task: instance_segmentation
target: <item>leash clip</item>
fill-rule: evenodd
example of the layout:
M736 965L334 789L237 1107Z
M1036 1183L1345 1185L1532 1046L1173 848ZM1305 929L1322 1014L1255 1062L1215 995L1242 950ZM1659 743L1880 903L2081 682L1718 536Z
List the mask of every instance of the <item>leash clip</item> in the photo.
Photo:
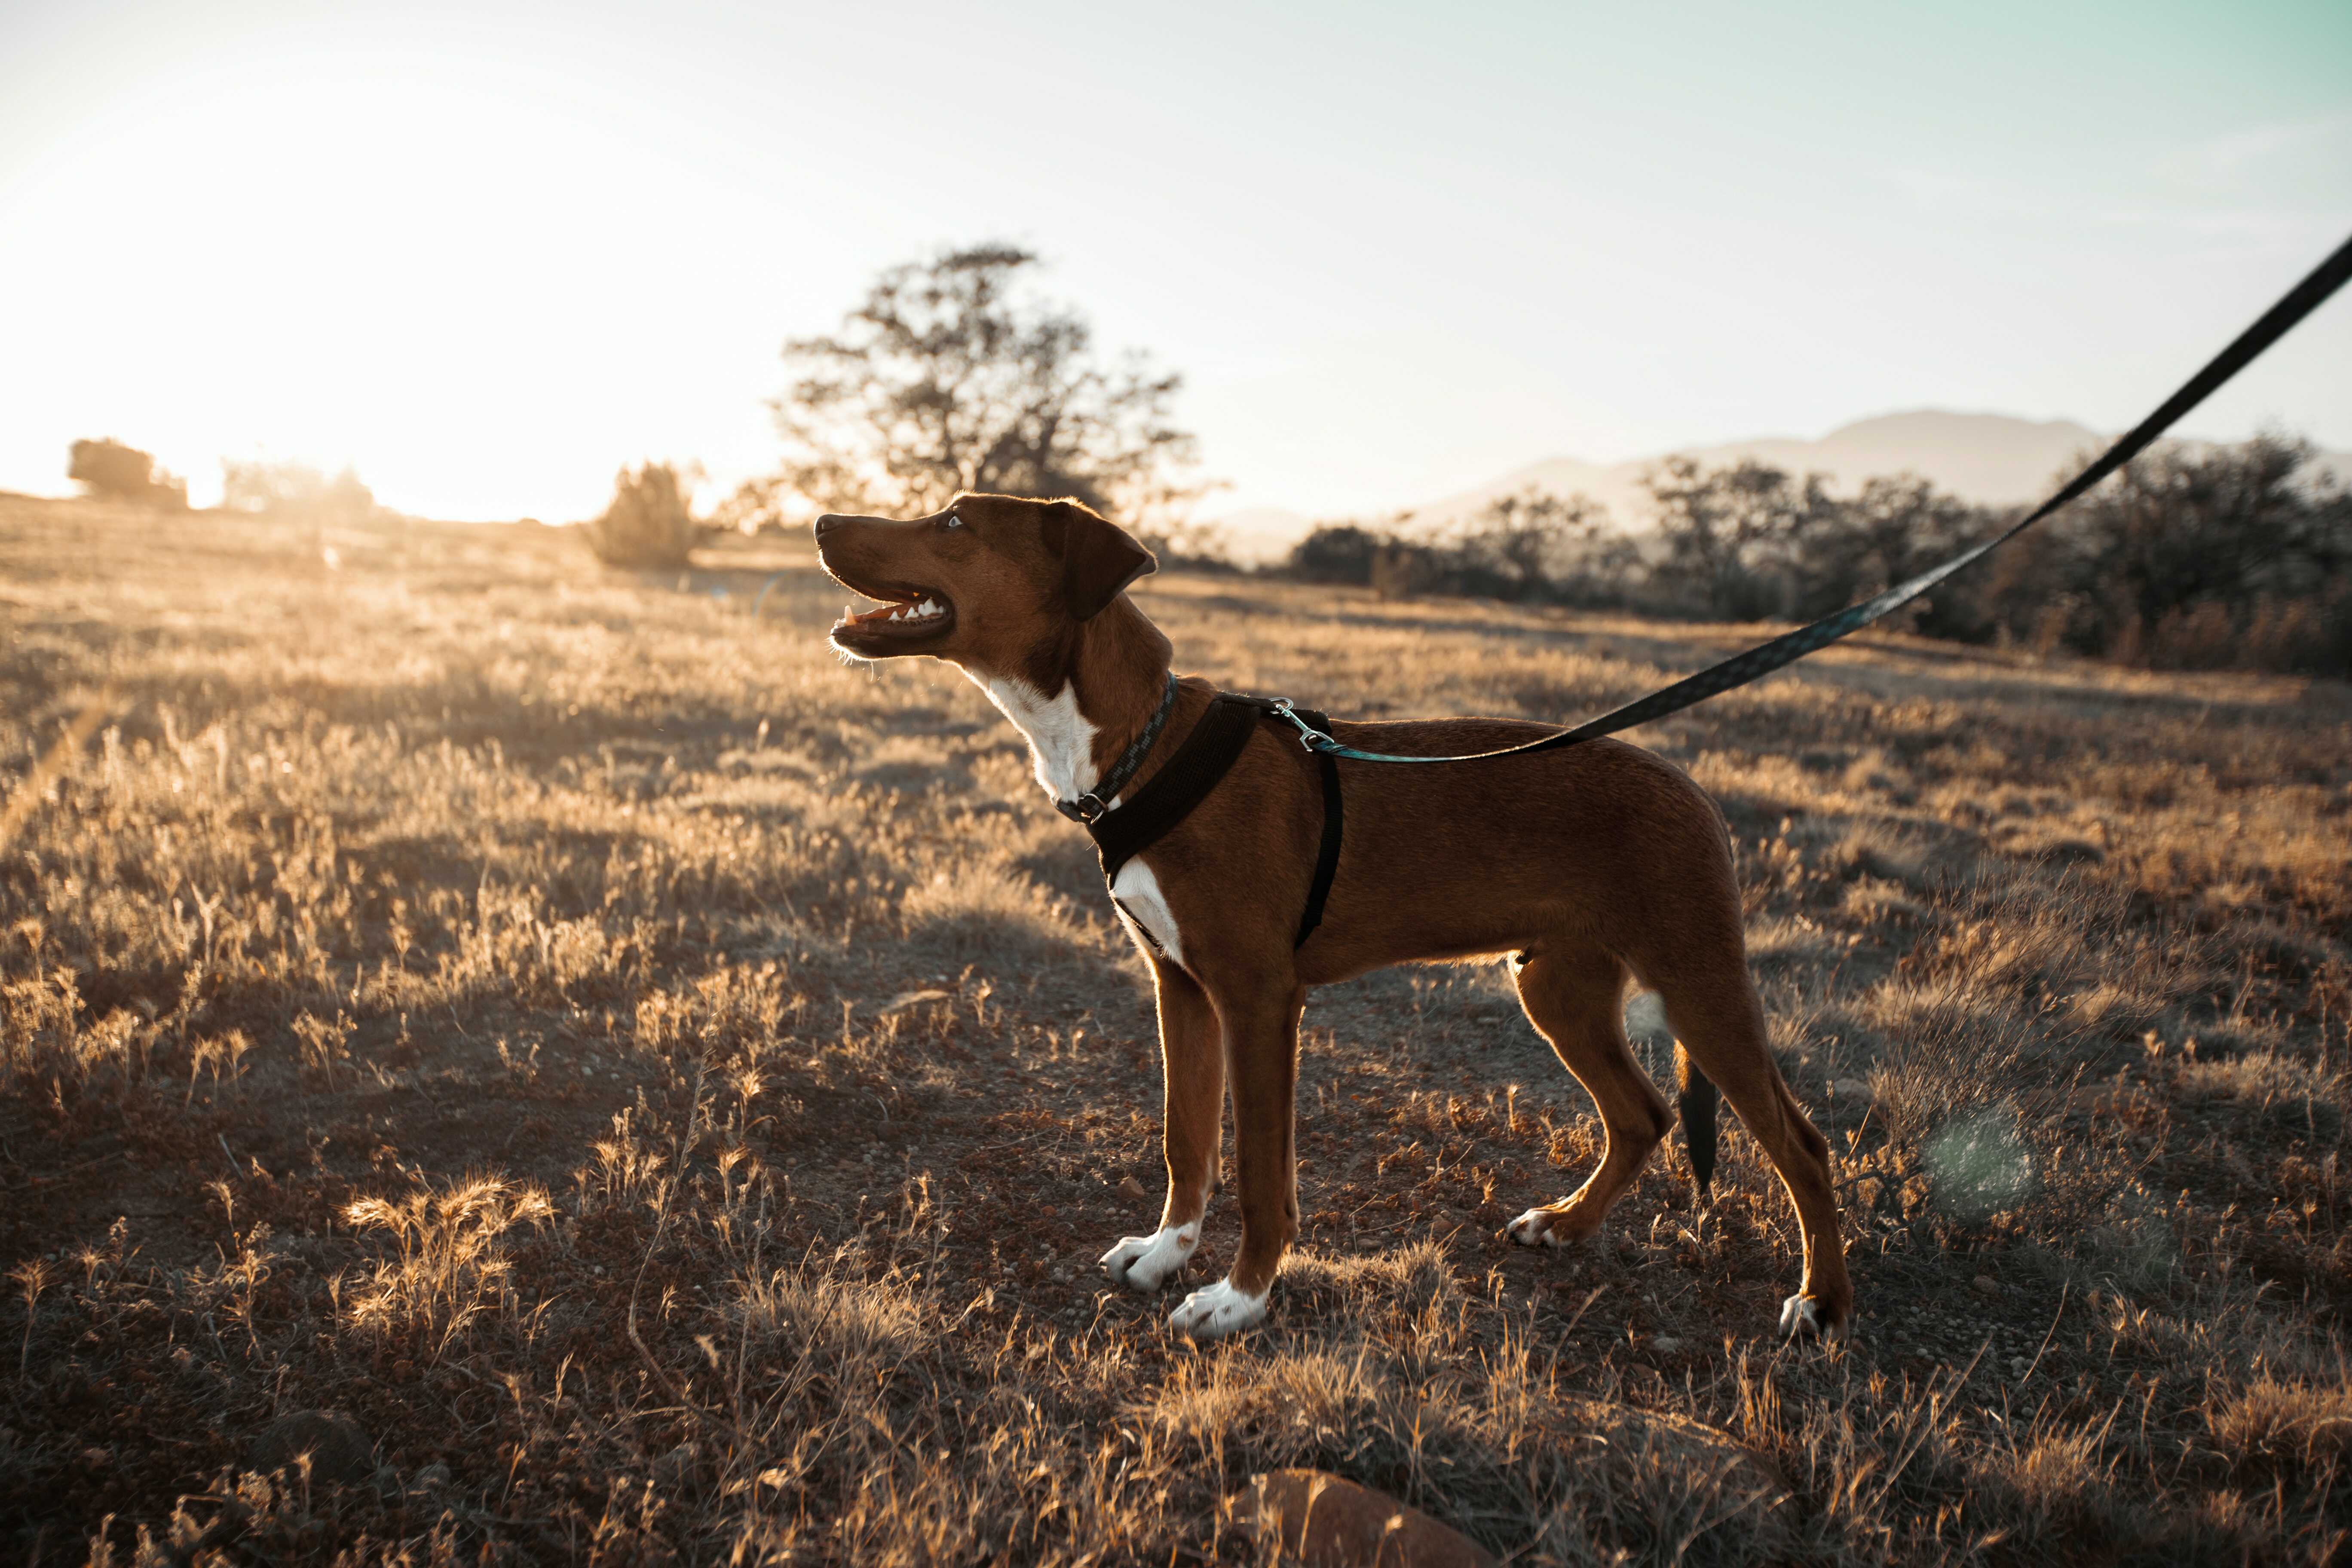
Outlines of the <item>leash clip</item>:
M1310 752L1320 752L1338 747L1335 738L1311 725L1295 710L1294 700L1286 697L1274 700L1272 711L1298 729L1302 748Z

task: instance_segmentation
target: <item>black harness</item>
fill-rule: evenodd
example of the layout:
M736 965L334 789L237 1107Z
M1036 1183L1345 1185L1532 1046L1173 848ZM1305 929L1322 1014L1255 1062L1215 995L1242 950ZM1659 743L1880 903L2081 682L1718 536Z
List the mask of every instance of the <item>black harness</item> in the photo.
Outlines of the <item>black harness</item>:
M1294 709L1285 700L1242 694L1219 692L1170 761L1115 811L1108 805L1139 766L1164 727L1175 697L1176 680L1171 672L1158 711L1096 788L1074 802L1055 802L1058 811L1085 826L1097 845L1107 886L1114 882L1120 867L1178 826L1227 773L1260 722L1286 722L1294 711L1317 731L1328 731L1329 720L1318 711ZM1324 815L1318 859L1293 946L1302 946L1321 921L1337 868L1343 836L1343 804L1337 763L1330 755L1318 754Z

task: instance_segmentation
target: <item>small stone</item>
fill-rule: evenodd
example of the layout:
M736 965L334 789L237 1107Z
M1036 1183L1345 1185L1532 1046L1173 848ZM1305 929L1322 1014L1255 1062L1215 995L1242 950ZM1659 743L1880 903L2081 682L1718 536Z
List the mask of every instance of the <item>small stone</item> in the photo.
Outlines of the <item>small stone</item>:
M877 1009L877 1017L887 1017L919 1005L953 1000L952 994L943 989L929 988L902 993Z
M313 1483L354 1484L367 1479L373 1471L373 1447L365 1431L350 1416L335 1409L293 1412L269 1424L254 1440L248 1453L247 1468L263 1475L297 1468L301 1455L310 1455L310 1475Z
M414 1479L415 1489L436 1489L446 1487L451 1480L452 1473L447 1464L436 1461L426 1465L416 1471Z
M1682 1348L1683 1342L1678 1337L1662 1334L1654 1337L1651 1342L1652 1351L1661 1354L1673 1354Z
M2000 1289L1999 1282L1989 1275L1978 1275L1972 1282L1973 1289L1981 1295L1991 1296L1998 1294Z
M1139 1181L1129 1173L1120 1181L1116 1189L1118 1195L1130 1200L1142 1200L1148 1197L1147 1191Z

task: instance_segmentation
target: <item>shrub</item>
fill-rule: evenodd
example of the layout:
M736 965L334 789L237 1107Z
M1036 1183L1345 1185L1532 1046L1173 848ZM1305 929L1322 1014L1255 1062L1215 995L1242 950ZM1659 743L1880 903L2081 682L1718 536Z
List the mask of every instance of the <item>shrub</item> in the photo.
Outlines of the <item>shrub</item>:
M1497 497L1477 512L1441 531L1409 536L1410 513L1396 518L1389 530L1377 531L1353 524L1320 524L1292 548L1279 573L1297 581L1370 585L1381 598L1404 598L1426 592L1538 602L1612 605L1623 602L1640 552L1631 541L1610 527L1605 510L1586 499L1529 491Z
M371 490L349 465L330 479L320 469L297 462L257 460L245 462L223 459L223 509L277 516L299 516L350 522L362 521L379 510Z
M186 482L158 468L152 455L110 438L76 440L70 447L68 477L83 486L92 497L133 502L166 510L186 510Z
M1301 582L1363 585L1370 581L1373 560L1382 542L1381 536L1354 524L1321 524L1291 548L1284 568L1285 574Z
M587 526L587 541L600 560L610 565L637 568L662 568L686 565L699 533L688 508L676 468L668 463L648 463L633 471L624 468L616 477L614 495L604 512Z

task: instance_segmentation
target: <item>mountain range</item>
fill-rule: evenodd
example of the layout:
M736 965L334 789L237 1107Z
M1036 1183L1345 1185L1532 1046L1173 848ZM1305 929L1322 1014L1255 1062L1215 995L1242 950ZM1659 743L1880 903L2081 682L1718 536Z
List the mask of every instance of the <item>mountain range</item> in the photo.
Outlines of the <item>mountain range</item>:
M1687 456L1713 468L1752 458L1795 473L1822 472L1838 490L1851 491L1873 477L1910 473L1969 501L1995 506L2036 501L2112 438L2072 419L2037 421L1994 414L1916 410L1862 419L1839 427L1816 439L1774 436L1685 449L1607 465L1556 457L1511 470L1487 482L1403 509L1409 531L1437 530L1474 514L1497 497L1531 489L1586 497L1605 506L1620 527L1639 529L1648 511L1642 477L1666 456ZM1277 558L1320 521L1276 509L1253 509L1214 520L1235 559L1246 563ZM2352 455L2323 453L2319 463L2341 483L2352 480ZM1338 521L1394 522L1393 515ZM2181 442L2193 451L2208 443Z

